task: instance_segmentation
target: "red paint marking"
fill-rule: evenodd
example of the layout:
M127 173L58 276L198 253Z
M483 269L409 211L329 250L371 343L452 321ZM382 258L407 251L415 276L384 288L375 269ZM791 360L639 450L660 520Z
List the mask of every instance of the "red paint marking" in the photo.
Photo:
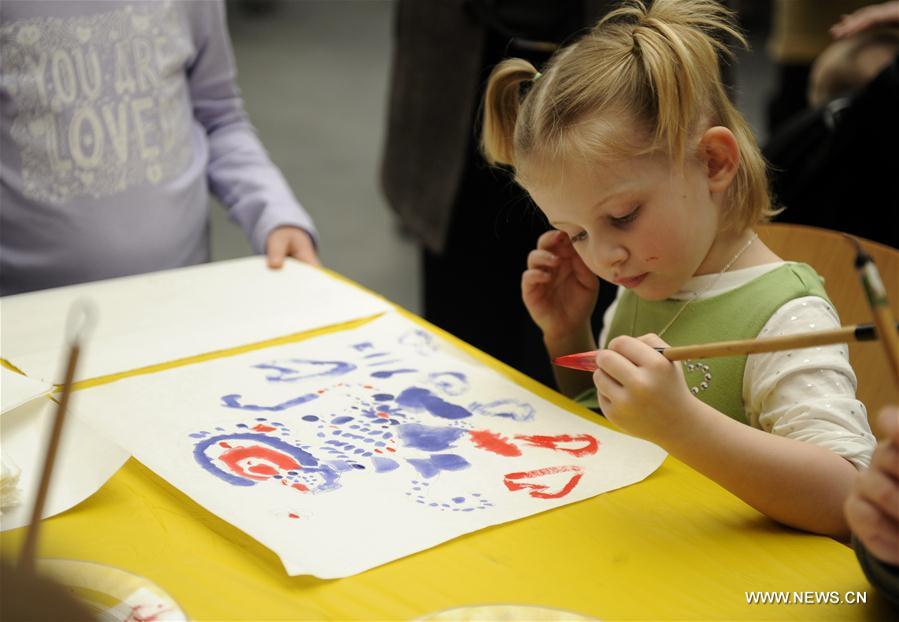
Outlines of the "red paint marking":
M309 490L307 486L301 483L293 483L291 487L298 490L302 492L308 492Z
M361 386L363 386L363 388L369 389L371 389L375 388L371 385L366 384Z
M581 434L576 436L566 435L549 436L535 435L531 436L527 435L516 435L515 438L528 443L534 446L544 448L567 452L576 457L595 454L597 452L599 444L597 439L587 434ZM565 447L559 445L563 443L576 443L583 442L584 444L579 447Z
M275 475L278 471L273 467L267 464L258 464L250 466L247 470L251 472L256 474L268 476Z
M323 394L327 391L323 389L321 389L316 391L319 394Z
M469 433L472 441L476 447L504 456L513 457L521 455L521 450L499 434L488 430L470 430Z
M272 449L259 446L234 447L217 458L224 463L236 474L259 480L265 480L277 471L273 470L271 474L263 475L245 471L238 462L250 458L254 458L272 463L284 470L297 469L302 467L291 457ZM249 469L258 473L259 465L255 465Z
M374 449L374 452L380 454L384 453L379 449Z
M275 430L277 428L263 424L260 423L253 427L252 429L256 431L263 432L267 432Z
M291 512L291 513L288 514L289 517L295 519L299 519L300 517L299 515Z
M226 442L222 441L218 443L221 447L229 449L231 448L231 445Z
M388 413L384 412L380 412L376 413L376 415L381 418L389 418L390 416Z
M390 447L386 447L387 451L393 452L397 451L394 448Z
M523 489L531 489L529 495L536 498L552 499L566 496L578 483L583 475L582 469L577 465L549 467L525 472L508 473L504 479L504 484L512 492ZM538 478L565 472L570 472L574 473L563 487L554 492L546 492L549 486L529 481L515 481L530 478Z

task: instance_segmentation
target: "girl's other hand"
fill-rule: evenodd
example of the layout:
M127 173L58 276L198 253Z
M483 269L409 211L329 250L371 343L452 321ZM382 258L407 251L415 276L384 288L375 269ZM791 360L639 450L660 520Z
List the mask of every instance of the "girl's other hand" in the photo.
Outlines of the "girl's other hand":
M837 39L845 38L867 29L881 25L899 25L899 1L896 0L879 4L865 6L848 15L844 15L830 30L831 35Z
M664 446L666 435L684 429L683 421L675 421L690 411L690 404L697 399L687 388L681 363L669 361L653 348L669 346L654 333L637 338L621 335L610 342L608 348L598 352L596 360L598 368L593 377L597 390L598 402L607 418L627 432Z
M899 565L899 408L884 408L879 417L883 438L874 453L869 470L860 472L844 507L846 518L851 529L873 556L889 564Z
M554 230L542 234L538 240L537 247L528 254L527 267L522 276L522 294L523 300L533 320L543 332L545 341L561 341L576 333L580 333L588 322L597 300L599 284L598 278L587 267L576 252L567 234Z

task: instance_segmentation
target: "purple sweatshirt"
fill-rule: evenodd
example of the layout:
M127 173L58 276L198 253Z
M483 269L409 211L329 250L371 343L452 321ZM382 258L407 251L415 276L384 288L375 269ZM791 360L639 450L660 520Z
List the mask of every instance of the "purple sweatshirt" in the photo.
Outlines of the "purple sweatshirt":
M245 114L235 80L235 67L222 4L219 0L123 2L112 0L89 1L3 0L0 4L0 228L0 294L4 295L80 282L196 264L208 260L208 193L210 188L244 230L256 252L263 252L268 234L277 226L294 225L316 235L313 223L266 154Z

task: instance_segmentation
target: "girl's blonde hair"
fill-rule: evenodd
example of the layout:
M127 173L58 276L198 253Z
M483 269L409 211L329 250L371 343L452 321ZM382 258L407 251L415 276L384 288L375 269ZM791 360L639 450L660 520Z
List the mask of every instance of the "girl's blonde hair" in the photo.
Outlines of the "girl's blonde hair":
M606 16L586 36L555 54L541 76L530 62L519 59L504 60L492 71L485 94L482 140L482 149L489 163L512 166L520 183L538 180L564 162L594 162L607 157L634 157L661 152L683 164L690 139L715 124L727 127L735 135L741 159L735 179L729 189L728 213L723 216L724 228L739 231L773 216L763 157L747 123L731 103L720 77L719 55L732 60L733 54L724 42L728 37L745 46L747 41L733 24L733 14L715 0L655 0L649 8L640 0L630 0Z

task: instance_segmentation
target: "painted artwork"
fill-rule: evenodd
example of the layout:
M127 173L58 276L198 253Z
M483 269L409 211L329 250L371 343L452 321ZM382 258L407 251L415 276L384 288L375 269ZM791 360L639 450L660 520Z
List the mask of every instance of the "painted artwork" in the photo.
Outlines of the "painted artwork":
M348 576L435 545L468 532L529 515L640 481L655 470L666 455L657 446L613 431L557 407L470 358L416 324L396 314L388 314L358 328L303 341L121 381L81 392L78 412L86 414L149 467L211 511L248 533L279 554L289 575L310 574L324 578Z

